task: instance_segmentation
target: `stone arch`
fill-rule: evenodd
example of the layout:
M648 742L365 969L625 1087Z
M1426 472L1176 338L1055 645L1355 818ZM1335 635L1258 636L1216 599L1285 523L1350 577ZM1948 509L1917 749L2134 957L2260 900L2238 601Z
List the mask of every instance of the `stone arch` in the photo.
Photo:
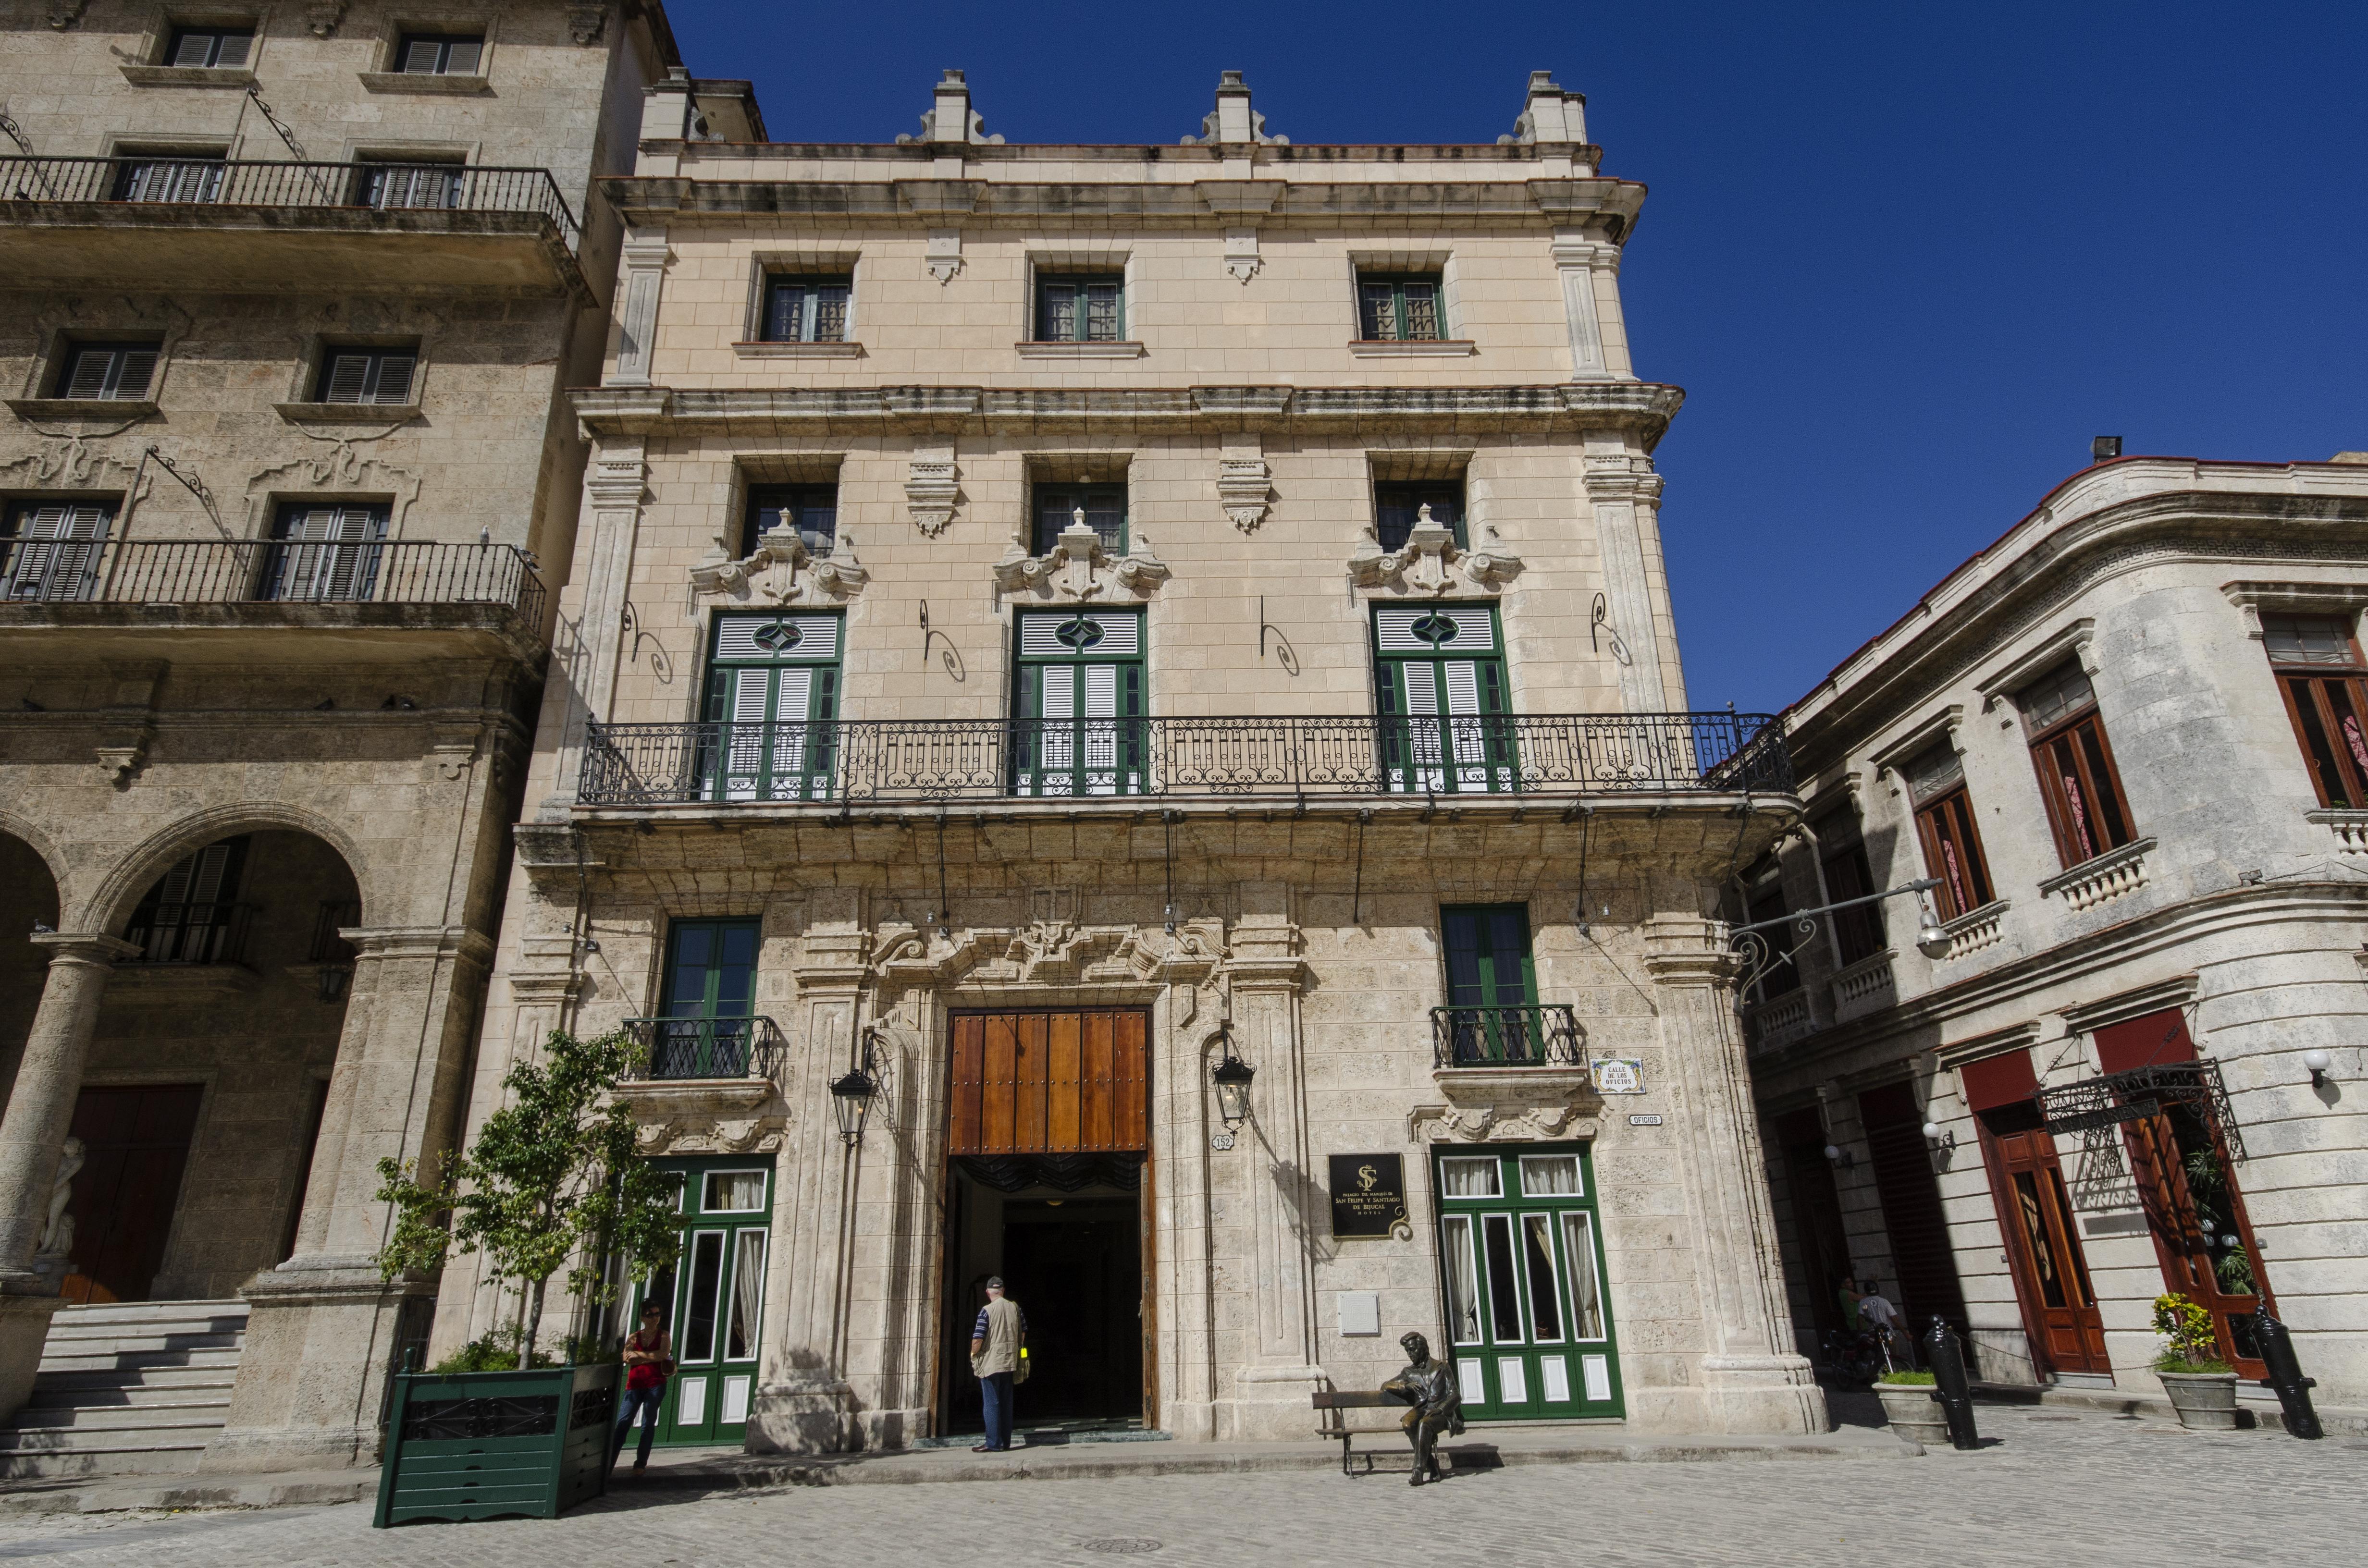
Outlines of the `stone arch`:
M67 858L51 836L31 819L0 806L0 833L22 841L43 863L62 905L68 880Z
M311 835L336 850L352 874L361 903L361 922L366 925L381 916L384 898L372 859L345 826L322 814L299 807L273 802L243 802L198 812L154 834L117 861L96 888L74 904L77 929L113 933L128 920L146 891L179 859L210 844L242 832L258 829L289 829Z

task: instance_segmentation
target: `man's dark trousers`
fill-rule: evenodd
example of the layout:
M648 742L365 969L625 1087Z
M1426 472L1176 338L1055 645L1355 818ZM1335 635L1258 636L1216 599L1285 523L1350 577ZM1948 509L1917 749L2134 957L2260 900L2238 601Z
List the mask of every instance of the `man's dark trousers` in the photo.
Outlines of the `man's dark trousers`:
M979 1379L985 1410L985 1447L994 1452L1008 1449L1011 1445L1014 1390L1012 1372L999 1372Z

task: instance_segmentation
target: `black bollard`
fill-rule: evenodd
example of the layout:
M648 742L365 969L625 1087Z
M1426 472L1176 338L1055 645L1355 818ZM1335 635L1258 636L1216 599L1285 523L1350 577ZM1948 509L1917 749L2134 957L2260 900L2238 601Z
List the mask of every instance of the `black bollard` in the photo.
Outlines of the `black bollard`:
M1936 1396L1941 1403L1952 1447L1963 1451L1978 1448L1978 1437L1960 1341L1944 1319L1936 1315L1924 1342L1926 1356L1935 1377Z
M2317 1440L2325 1436L2308 1391L2316 1386L2315 1380L2302 1376L2288 1327L2271 1313L2267 1298L2258 1299L2255 1327L2262 1358L2269 1375L2260 1382L2276 1392L2283 1407L2284 1429L2294 1437Z

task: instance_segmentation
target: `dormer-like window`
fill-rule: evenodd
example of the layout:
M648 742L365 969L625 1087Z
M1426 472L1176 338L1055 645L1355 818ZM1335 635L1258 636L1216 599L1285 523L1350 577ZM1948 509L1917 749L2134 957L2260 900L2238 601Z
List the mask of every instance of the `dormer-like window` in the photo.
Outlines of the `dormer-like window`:
M479 73L484 47L482 35L409 33L402 37L396 57L396 69L404 74L472 75Z
M252 49L256 28L250 24L235 26L200 26L176 28L172 33L164 62L167 67L232 69L246 66Z

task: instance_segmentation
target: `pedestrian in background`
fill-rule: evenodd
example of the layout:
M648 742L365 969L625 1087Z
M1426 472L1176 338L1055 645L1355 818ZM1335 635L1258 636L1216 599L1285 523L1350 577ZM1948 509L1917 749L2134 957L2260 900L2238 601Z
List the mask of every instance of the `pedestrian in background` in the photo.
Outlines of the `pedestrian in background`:
M971 1346L973 1371L980 1381L985 1415L985 1440L972 1450L975 1452L999 1452L1010 1449L1015 1381L1021 1366L1026 1339L1026 1316L1017 1303L1006 1298L1001 1276L990 1277L985 1285L986 1302L977 1314Z
M620 1419L614 1430L609 1464L613 1470L637 1413L644 1419L632 1473L638 1476L646 1471L666 1384L675 1369L670 1335L664 1326L662 1307L653 1301L643 1308L641 1328L625 1339L621 1357L627 1369Z

